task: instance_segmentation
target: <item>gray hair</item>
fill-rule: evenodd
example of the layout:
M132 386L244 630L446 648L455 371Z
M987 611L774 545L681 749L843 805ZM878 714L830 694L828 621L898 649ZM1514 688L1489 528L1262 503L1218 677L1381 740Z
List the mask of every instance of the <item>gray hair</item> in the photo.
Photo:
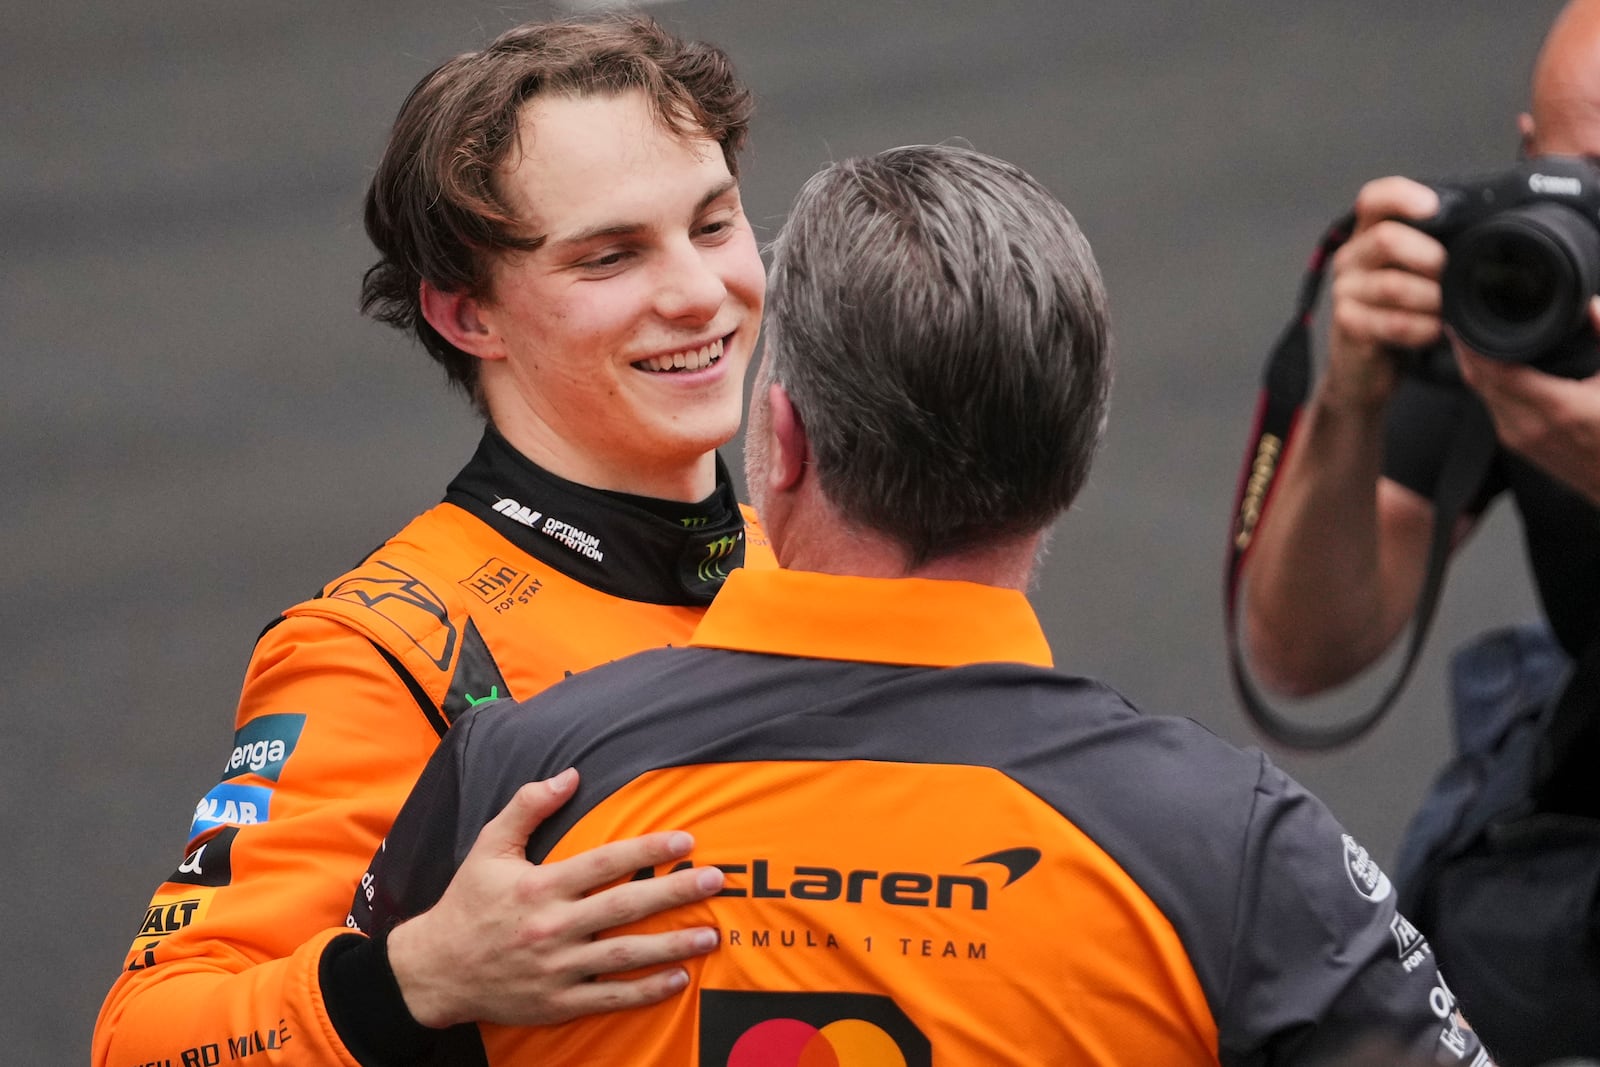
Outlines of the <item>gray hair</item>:
M908 146L831 165L807 181L773 247L765 329L766 374L785 388L807 432L822 490L848 521L889 536L905 547L913 566L1003 537L1031 534L1048 527L1082 489L1103 432L1110 380L1110 326L1103 284L1090 247L1066 208L1020 168L966 147Z

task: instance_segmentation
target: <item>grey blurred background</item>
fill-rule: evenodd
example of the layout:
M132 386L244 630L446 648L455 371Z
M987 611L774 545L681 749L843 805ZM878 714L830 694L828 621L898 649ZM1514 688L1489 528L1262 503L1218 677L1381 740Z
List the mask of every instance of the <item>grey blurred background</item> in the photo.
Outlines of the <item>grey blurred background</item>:
M0 785L5 799L0 977L0 1062L81 1064L95 1013L159 879L174 867L195 801L215 781L231 740L233 704L255 634L283 607L311 593L436 498L477 439L475 420L419 348L356 313L357 284L371 256L358 219L361 194L395 111L412 83L450 53L477 47L514 22L575 6L473 2L166 4L129 0L109 6L11 5L0 47L0 327L5 363L0 396ZM1557 0L1343 0L1339 3L996 0L989 2L684 0L651 6L668 25L726 46L759 96L760 109L744 165L749 216L770 237L800 182L824 161L901 144L958 138L1026 167L1069 204L1095 246L1112 294L1120 362L1109 437L1089 490L1059 530L1037 601L1062 667L1102 677L1148 710L1191 715L1237 743L1256 743L1226 681L1220 590L1227 524L1262 360L1285 319L1314 239L1370 176L1488 171L1511 161L1530 63ZM1515 517L1501 508L1457 561L1424 662L1393 716L1367 740L1332 756L1274 755L1326 799L1378 857L1391 857L1408 815L1448 750L1442 679L1447 649L1479 627L1534 614ZM1303 709L1312 716L1352 711L1372 684Z

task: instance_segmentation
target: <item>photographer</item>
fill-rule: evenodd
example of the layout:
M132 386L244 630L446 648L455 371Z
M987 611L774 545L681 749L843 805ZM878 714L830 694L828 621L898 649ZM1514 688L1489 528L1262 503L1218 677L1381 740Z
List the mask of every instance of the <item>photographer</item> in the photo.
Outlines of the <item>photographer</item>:
M1571 335L1544 351L1519 358L1491 358L1466 346L1443 316L1447 246L1426 230L1442 203L1434 187L1393 176L1366 184L1357 198L1352 234L1333 258L1328 366L1299 420L1268 507L1254 535L1244 575L1244 637L1255 673L1279 693L1305 697L1345 682L1376 661L1415 616L1428 567L1435 513L1433 498L1458 424L1477 418L1492 428L1494 456L1449 536L1457 547L1493 498L1508 492L1518 510L1548 632L1529 627L1493 634L1455 659L1455 690L1504 707L1457 709L1458 723L1508 722L1533 693L1548 707L1569 668L1592 644L1600 621L1600 377L1594 376L1600 303L1591 296ZM1600 156L1600 0L1572 0L1559 15L1538 57L1532 83L1532 113L1519 116L1524 156ZM1468 969L1448 955L1448 941L1413 915L1433 939L1469 1014L1504 1063L1521 1059L1494 1039L1489 1014L1471 1000ZM1426 807L1403 851L1397 882L1422 859L1431 813ZM1529 1012L1552 1007L1565 989L1519 989ZM1525 1023L1560 1040L1561 1028L1579 1025L1554 1013ZM1597 799L1590 775L1575 809L1590 815ZM1502 914L1502 924L1527 921L1521 910ZM1430 375L1409 372L1419 360L1435 367ZM1447 901L1443 921L1455 921ZM1582 942L1581 924L1569 939Z

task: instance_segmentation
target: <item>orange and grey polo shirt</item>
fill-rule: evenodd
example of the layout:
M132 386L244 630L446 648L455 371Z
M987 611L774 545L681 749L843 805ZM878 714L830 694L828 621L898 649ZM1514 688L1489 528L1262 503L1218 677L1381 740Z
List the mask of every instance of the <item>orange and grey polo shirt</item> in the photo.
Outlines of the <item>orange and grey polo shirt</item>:
M691 965L686 992L653 1007L540 1028L459 1027L440 1040L453 1064L651 1063L706 1067L925 1067L935 1064L1175 1065L1305 1063L1366 1035L1446 1063L1486 1063L1418 933L1396 913L1390 882L1321 804L1258 753L1236 750L1189 720L1142 715L1106 686L1054 670L1039 624L1021 593L959 582L861 579L791 571L735 572L684 648L650 651L572 679L527 704L484 705L456 725L399 816L351 920L379 931L434 904L478 831L522 784L576 765L583 775L577 796L534 833L528 856L541 863L645 832L679 827L696 835L695 862L719 865L729 877L720 897L641 924L643 930L707 923L721 929L721 947Z

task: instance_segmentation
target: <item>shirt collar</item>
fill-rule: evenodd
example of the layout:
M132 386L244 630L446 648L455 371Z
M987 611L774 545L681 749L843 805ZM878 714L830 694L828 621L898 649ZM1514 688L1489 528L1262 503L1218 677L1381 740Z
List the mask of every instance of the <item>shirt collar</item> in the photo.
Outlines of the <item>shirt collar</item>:
M867 578L782 569L752 570L747 568L733 571L697 628L690 643L697 646L811 658L943 667L989 662L1017 662L1052 667L1052 654L1032 607L1020 591L967 582L910 578Z

